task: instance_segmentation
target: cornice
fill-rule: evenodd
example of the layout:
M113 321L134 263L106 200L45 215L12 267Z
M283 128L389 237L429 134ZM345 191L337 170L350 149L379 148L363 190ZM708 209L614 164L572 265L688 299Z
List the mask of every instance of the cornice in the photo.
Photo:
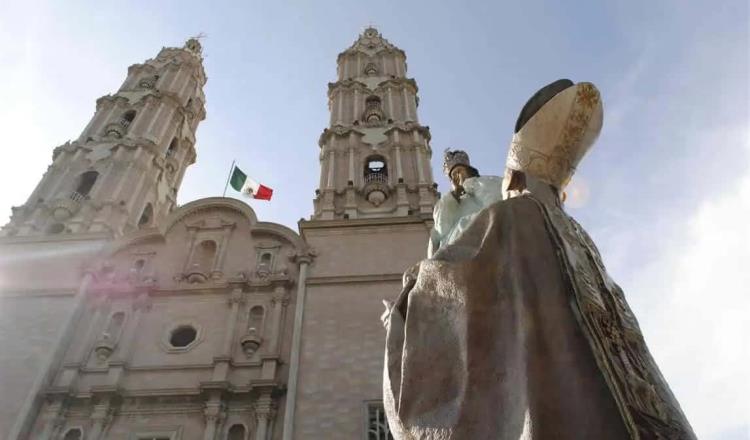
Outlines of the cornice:
M109 242L113 240L114 236L108 232L87 232L85 233L75 233L55 235L21 236L10 236L0 237L0 246L5 245L10 245L32 243L43 243L47 242L52 243L57 243L65 241L91 241L100 240Z
M178 95L174 92L165 90L153 89L141 90L143 89L131 89L127 90L120 90L114 94L104 95L97 99L96 106L98 111L105 101L115 103L120 102L132 106L145 104L150 100L158 100L168 102L178 112L180 117L187 117L187 109ZM200 105L198 114L194 115L201 120L205 119L206 112L203 100L199 100L201 104ZM129 97L126 93L135 93L142 92L136 96ZM131 102L131 98L136 98L132 101Z
M371 89L364 83L355 79L347 79L334 82L328 83L328 91L327 95L330 101L336 93L342 90L350 90L354 89L373 94L382 92L388 89L395 89L408 88L411 93L418 94L418 87L415 79L411 78L385 78L373 89Z
M0 288L0 297L5 298L28 298L51 297L71 297L75 296L78 286L72 286L68 288L54 288L32 289L17 289L13 288L9 289L4 288Z
M332 94L341 89L356 89L366 91L370 90L366 84L360 81L352 79L346 79L342 80L328 83L328 95L329 99L332 98Z
M398 282L402 281L403 273L386 273L384 274L356 275L332 276L319 276L309 277L307 280L307 285L318 285L341 284L364 283Z
M369 59L373 59L376 56L382 53L391 54L397 54L403 56L406 60L406 53L401 49L394 46L390 47L382 46L374 49L368 50L363 49L358 47L353 46L349 48L338 54L337 59L337 63L340 63L342 58L349 56L355 56L359 54L365 55L364 56Z
M330 128L325 128L319 138L318 144L320 148L323 148L327 141L334 136L345 137L353 132L360 135L364 135L364 133L361 129L362 127L347 126L341 125L335 125ZM410 122L396 122L386 125L384 132L385 133L396 130L406 133L410 133L415 130L422 134L428 142L431 140L431 135L429 130L429 126L423 126L418 123L408 121Z
M311 230L353 228L366 228L376 226L405 225L407 224L422 225L426 225L433 220L431 216L410 215L412 216L374 218L356 219L311 220L301 220L297 223L301 234L304 238L305 231Z

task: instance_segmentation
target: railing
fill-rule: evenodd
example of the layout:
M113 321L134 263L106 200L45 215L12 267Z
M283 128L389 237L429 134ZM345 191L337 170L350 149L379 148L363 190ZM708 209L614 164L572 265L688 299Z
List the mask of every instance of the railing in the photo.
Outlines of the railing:
M378 182L386 184L388 179L387 174L383 173L369 173L364 176L364 179L365 183Z
M84 200L85 198L86 197L82 194L76 191L72 191L69 196L69 199L76 202L80 202Z

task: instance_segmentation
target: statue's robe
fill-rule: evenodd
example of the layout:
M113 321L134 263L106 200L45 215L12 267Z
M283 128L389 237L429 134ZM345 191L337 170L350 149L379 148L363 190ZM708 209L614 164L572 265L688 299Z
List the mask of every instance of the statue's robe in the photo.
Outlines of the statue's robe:
M431 232L427 253L428 258L442 246L452 242L471 224L475 215L486 207L503 199L503 178L496 176L474 176L466 179L463 184L464 193L458 199L450 192L443 195L436 204L433 212L434 226Z
M518 439L694 439L694 434L647 349L636 320L617 285L607 275L598 252L585 231L556 204L527 194L494 204L479 212L461 235L404 274L404 290L384 317L387 333L384 375L384 404L395 440L419 439L451 440Z

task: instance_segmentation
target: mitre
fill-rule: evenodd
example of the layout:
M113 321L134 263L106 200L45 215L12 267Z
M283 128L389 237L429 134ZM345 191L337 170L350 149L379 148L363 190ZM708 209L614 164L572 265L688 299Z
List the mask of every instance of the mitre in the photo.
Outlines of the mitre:
M599 91L592 83L584 82L574 84L568 80L559 80L541 89L525 105L519 117L509 150L506 163L507 168L523 172L552 185L561 190L568 183L580 161L593 144L601 131L603 114L603 109Z

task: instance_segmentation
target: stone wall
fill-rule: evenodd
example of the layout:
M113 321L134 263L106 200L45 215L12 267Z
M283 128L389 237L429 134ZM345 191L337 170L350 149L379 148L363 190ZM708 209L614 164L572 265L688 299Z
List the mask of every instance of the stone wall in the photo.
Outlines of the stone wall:
M294 432L294 439L323 438L333 440L365 439L367 401L382 400L382 378L385 331L379 317L384 310L382 299L393 300L400 293L402 272L425 257L429 224L418 218L404 219L337 222L303 222L300 226L306 240L317 253L308 281L303 324Z

